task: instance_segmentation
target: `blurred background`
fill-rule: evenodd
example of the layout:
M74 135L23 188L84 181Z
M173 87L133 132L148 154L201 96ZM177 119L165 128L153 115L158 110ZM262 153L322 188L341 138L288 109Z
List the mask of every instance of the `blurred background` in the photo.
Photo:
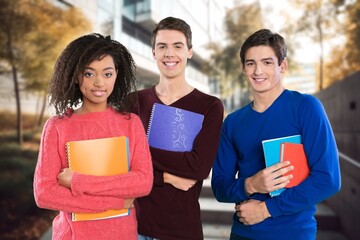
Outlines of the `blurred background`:
M74 39L84 34L94 32L108 35L124 44L131 52L137 65L137 78L138 90L158 83L159 74L155 62L152 58L150 40L153 26L168 15L184 19L192 27L194 56L188 63L186 78L189 83L200 90L220 98L225 106L225 115L252 101L248 85L241 71L239 51L244 39L260 28L269 28L285 37L288 47L289 70L283 82L287 88L314 95L322 101L327 112L335 134L339 150L342 179L342 188L339 193L319 205L316 217L318 221L319 239L358 239L360 232L360 119L359 107L360 97L360 0L280 0L274 1L256 0L44 0L0 0L0 205L0 239L49 239L52 220L56 212L37 208L33 199L32 184L34 169L36 164L41 131L44 121L54 113L47 103L47 86L56 59L67 44ZM217 203L212 194L209 182L205 181L200 201L206 239L228 239L233 210L233 206Z

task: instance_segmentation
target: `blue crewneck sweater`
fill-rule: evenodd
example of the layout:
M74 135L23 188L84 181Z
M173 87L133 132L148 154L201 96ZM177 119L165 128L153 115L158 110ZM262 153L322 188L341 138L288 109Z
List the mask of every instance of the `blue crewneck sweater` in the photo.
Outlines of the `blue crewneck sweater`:
M223 124L220 143L212 174L212 188L215 196L219 202L237 203L252 198L265 202L271 217L258 224L248 226L241 223L235 213L232 229L232 233L240 236L258 240L275 239L307 240L316 238L316 222L314 215L316 208L316 204L331 196L340 190L340 175L337 146L330 124L323 107L319 100L312 96L293 91L285 90L266 111L260 113L253 110L250 104L228 115ZM256 193L250 196L245 194L245 179L252 176L265 167L262 145L262 140L288 136L300 134L308 160L311 173L309 177L297 186L286 190L276 197L271 197L267 194Z

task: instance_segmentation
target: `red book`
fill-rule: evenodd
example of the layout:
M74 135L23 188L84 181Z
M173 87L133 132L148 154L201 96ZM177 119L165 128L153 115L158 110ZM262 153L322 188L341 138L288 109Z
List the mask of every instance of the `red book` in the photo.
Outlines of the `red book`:
M290 188L294 186L296 186L304 180L310 174L310 170L308 164L307 158L304 149L303 144L299 144L286 142L281 144L280 155L280 161L290 161L291 165L293 165L295 169L283 175L286 176L292 173L293 177L285 188Z

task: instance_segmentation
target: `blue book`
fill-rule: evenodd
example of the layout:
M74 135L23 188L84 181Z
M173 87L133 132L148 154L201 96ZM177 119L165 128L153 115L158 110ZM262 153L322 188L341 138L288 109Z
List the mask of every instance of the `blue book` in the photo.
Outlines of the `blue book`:
M171 151L183 152L192 150L194 141L201 129L204 117L204 115L186 110L162 104L154 103L152 110L147 133L148 141L150 146L161 149Z
M263 150L264 154L266 167L269 167L275 164L280 162L280 154L281 144L286 142L291 143L298 143L298 144L302 143L301 140L301 135L293 135L284 137L265 140L262 141ZM280 189L269 193L271 197L279 195L285 189Z

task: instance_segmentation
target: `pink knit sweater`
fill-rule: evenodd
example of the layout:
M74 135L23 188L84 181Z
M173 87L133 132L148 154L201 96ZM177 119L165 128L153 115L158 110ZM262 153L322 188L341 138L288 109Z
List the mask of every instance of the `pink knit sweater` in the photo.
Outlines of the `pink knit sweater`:
M107 239L124 239L128 240L137 239L137 225L135 209L131 208L129 216L93 221L72 222L70 212L97 212L109 209L122 209L124 205L124 199L141 197L150 193L153 177L151 158L143 126L139 118L132 114L130 120L126 116L118 113L109 107L105 112L90 113L82 115L74 114L70 117L59 118L55 117L49 119L44 126L38 159L34 177L34 194L36 202L39 207L54 210L60 212L53 221L52 235L54 239ZM57 176L61 169L68 167L65 148L65 143L71 140L81 140L120 136L125 135L129 138L130 164L130 171L126 174L106 177L92 176L74 173L71 184L71 190L58 185Z

